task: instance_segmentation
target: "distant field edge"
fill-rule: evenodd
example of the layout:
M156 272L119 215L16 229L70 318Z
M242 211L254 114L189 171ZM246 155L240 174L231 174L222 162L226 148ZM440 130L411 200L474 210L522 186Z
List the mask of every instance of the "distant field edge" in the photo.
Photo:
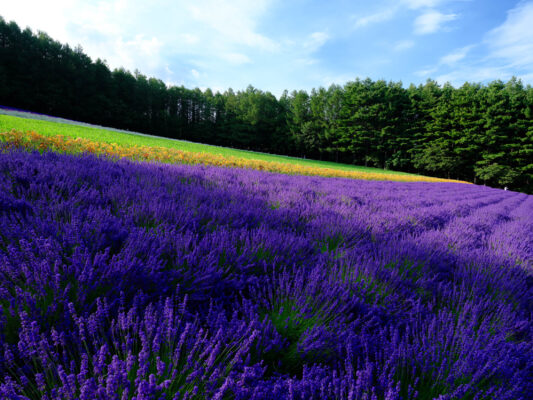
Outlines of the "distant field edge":
M182 156L175 159L166 155L167 160L159 160L155 157L137 157L130 152L126 155L130 158L170 162L201 163L224 166L250 168L291 174L314 175L359 179L413 181L452 182L468 183L468 182L436 178L402 172L366 167L263 153L204 144L105 127L31 112L8 107L0 106L0 132L6 133L12 131L27 132L35 132L45 137L55 137L60 136L73 139L84 139L94 143L98 142L125 148L135 147L142 148L145 153L148 148L182 152ZM113 155L125 156L117 153L115 148ZM188 153L197 153L196 157Z
M57 134L72 137L79 137L91 139L96 138L109 143L113 140L118 144L127 144L150 145L152 140L157 141L157 145L163 147L174 147L186 151L193 151L210 152L220 154L230 154L246 158L265 159L272 161L295 163L306 165L313 165L338 169L354 170L385 174L421 176L417 174L390 170L324 161L252 151L199 143L185 140L169 138L137 132L107 127L41 114L0 105L0 130L5 131L13 129L25 131L32 130L47 136ZM16 117L20 119L31 120L25 122L14 120L4 123L5 117ZM87 128L87 130L81 129L72 130L72 125ZM113 135L109 138L110 132L120 133L125 135ZM124 141L138 142L140 143L123 143ZM44 121L41 124L35 121ZM33 128L41 128L40 131ZM51 132L49 128L53 128Z

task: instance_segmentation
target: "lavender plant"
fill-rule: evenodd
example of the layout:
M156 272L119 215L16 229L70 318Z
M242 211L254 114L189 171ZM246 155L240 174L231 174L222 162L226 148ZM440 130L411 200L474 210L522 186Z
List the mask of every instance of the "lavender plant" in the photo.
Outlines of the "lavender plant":
M414 399L531 399L533 394L533 196L513 192L457 183L398 183L281 175L256 171L201 166L145 164L96 158L11 150L0 153L0 398L11 399Z

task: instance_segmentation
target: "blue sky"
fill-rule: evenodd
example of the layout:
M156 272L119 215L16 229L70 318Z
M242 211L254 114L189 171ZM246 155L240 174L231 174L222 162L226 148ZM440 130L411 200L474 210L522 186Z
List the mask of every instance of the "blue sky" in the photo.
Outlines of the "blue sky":
M402 81L406 87L410 83L423 83L429 78L459 86L466 81L487 82L496 79L506 80L515 74L526 83L533 83L533 0L375 0L371 1L325 0L121 0L103 1L71 0L31 1L2 1L0 15L25 27L46 32L55 39L73 46L81 45L90 57L105 59L111 68L122 67L161 79L169 84L214 89L222 92L230 87L236 90L244 89L249 84L279 96L283 90L306 89L345 83L358 77Z

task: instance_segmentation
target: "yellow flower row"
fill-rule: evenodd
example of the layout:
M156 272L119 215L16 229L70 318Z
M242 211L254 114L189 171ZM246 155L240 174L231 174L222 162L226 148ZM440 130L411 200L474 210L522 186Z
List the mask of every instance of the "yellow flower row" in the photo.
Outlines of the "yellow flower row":
M0 133L0 141L4 142L4 146L43 151L48 150L72 154L89 153L111 157L126 158L137 161L153 161L167 163L202 164L226 167L246 168L287 174L310 175L317 175L329 177L340 177L356 179L376 180L411 181L444 182L451 182L452 180L420 176L408 175L386 174L357 171L349 171L330 168L305 166L301 165L268 161L247 159L210 153L189 152L171 148L142 146L123 146L113 143L98 142L80 138L75 139L59 135L55 136L44 136L35 132L22 132L13 130L9 132Z

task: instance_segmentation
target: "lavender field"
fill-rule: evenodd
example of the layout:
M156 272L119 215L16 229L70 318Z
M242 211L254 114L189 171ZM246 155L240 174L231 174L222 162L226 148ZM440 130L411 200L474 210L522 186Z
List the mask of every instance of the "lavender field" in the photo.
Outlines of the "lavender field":
M0 399L368 399L472 399L527 400L533 397L533 196L461 183L407 183L280 175L256 171L197 166L147 164L34 152L0 152Z

